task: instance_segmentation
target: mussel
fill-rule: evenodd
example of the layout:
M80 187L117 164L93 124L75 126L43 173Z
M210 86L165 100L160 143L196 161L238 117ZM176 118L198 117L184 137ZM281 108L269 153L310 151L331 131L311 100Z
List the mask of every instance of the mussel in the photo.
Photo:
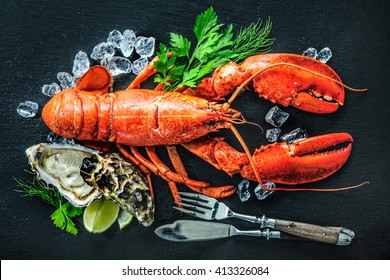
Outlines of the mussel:
M154 221L154 213L155 209L153 200L146 180L142 173L133 165L117 153L101 153L95 150L79 145L41 143L30 147L25 151L32 169L37 175L41 179L47 183L48 187L53 186L72 204L79 207L83 207L87 206L94 200L99 198L103 195L105 198L115 202L123 209L136 217L141 224L148 226Z

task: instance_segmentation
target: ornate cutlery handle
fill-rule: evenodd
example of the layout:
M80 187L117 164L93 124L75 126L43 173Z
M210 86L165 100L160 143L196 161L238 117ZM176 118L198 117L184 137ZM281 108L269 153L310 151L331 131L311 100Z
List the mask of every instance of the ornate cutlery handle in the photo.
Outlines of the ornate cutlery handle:
M346 228L340 227L326 227L310 224L298 222L290 221L275 219L275 223L273 228L287 233L307 239L326 243L343 246L349 245L354 237L354 232Z
M264 216L260 218L258 217L236 213L230 210L228 217L238 218L249 222L261 224L260 225L261 228L271 228L299 237L309 240L312 240L336 245L345 246L350 244L355 235L353 231L343 227L325 227L311 224L285 220L275 219L268 218ZM285 239L289 239L287 235Z

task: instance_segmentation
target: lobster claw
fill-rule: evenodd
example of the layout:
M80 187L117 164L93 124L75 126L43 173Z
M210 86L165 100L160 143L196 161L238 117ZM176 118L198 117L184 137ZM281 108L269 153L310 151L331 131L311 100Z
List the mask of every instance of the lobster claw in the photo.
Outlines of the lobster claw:
M236 88L250 79L250 88L259 94L259 97L284 106L292 106L307 112L321 114L326 114L334 112L343 105L345 97L344 88L340 78L334 70L327 65L315 59L299 55L283 53L274 53L257 55L246 58L241 65L231 62L224 66L219 68L214 72L212 77L205 78L197 87L186 93L192 95L199 96L209 100L221 100L229 94L233 92Z
M322 114L326 114L334 112L344 103L344 89L341 84L341 80L335 71L327 65L315 59L303 56L292 54L267 54L249 57L242 63L241 67L247 71L252 73L264 69L253 81L253 87L255 91L259 93L259 96L272 102L286 106L293 106L301 110L312 113Z
M254 152L253 159L263 181L269 181L277 183L291 185L296 184L307 183L320 180L331 175L337 171L344 165L351 153L353 140L352 136L346 133L334 133L300 140L292 144L283 143L279 143L263 146ZM241 169L240 174L245 178L251 180L256 180L252 167L247 165ZM346 147L329 151L324 151L325 149L342 143L348 143Z

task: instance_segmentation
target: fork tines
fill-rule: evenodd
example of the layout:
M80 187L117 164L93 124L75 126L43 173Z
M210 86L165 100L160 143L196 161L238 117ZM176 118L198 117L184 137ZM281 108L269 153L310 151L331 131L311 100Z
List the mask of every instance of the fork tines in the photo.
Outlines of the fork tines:
M210 219L214 204L217 202L215 199L199 194L184 192L179 192L181 197L179 202L173 202L180 207L173 206L173 208L180 211L193 216L200 218L206 219Z

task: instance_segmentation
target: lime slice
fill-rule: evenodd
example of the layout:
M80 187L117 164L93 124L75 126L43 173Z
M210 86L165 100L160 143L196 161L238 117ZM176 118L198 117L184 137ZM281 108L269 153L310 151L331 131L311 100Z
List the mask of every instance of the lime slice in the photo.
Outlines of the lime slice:
M134 216L126 211L122 209L121 209L119 213L118 219L117 219L119 226L120 230L121 230L131 223L133 219Z
M83 223L86 230L92 233L101 233L105 231L112 226L117 219L119 211L119 206L113 202L102 198L98 200L93 201L84 211L83 218Z

